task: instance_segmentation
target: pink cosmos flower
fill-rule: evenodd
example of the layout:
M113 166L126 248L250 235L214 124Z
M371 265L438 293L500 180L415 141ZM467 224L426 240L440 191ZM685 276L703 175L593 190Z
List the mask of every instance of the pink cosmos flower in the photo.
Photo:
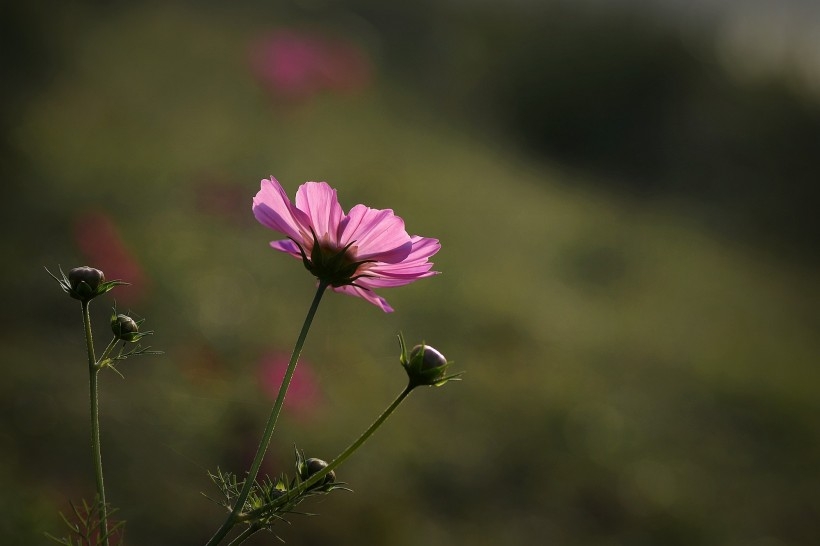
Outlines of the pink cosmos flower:
M313 410L317 409L321 398L321 393L318 382L312 371L310 363L300 358L299 366L295 369L284 404L286 410L291 410L298 418L309 418ZM273 351L264 355L260 362L258 370L259 385L272 402L277 397L288 366L289 357L287 353Z
M141 265L125 241L112 217L103 212L97 211L88 211L76 217L74 225L74 234L76 242L81 252L91 264L104 271L107 277L113 279L121 279L132 284L127 289L117 293L117 298L121 303L132 304L140 300L148 289L149 281L144 273Z
M280 29L253 43L251 50L251 68L256 77L264 86L277 95L287 99L306 99L324 91L354 94L366 88L370 84L372 69L370 59L362 48L349 40L290 29Z
M287 239L270 242L273 248L303 260L305 267L323 283L335 291L363 298L387 312L394 311L384 299L374 293L373 289L401 286L437 274L428 259L440 249L439 240L407 234L403 220L390 209L373 209L360 204L355 206L346 215L338 202L336 191L325 182L307 182L299 187L293 204L277 179L261 180L261 189L253 199L253 213L260 223L285 235Z

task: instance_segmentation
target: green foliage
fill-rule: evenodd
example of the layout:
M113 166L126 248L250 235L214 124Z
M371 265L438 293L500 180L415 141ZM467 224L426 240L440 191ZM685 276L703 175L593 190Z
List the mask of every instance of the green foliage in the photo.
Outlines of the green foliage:
M125 521L112 522L111 517L119 510L108 505L107 510L107 515L109 523L107 533L101 527L101 507L97 499L90 504L83 500L80 506L70 501L72 512L69 516L59 513L69 532L67 536L59 538L45 532L47 537L56 543L65 546L95 546L107 539L112 546L123 544Z
M296 507L309 497L326 494L338 490L352 491L344 483L326 480L304 490L300 487L312 474L308 469L303 451L296 449L296 474L291 478L285 472L273 479L267 476L260 481L255 482L247 499L237 516L237 521L256 528L271 530L276 523L286 521L285 516L289 514L315 515L296 511ZM209 472L209 476L221 493L221 498L217 500L211 499L224 507L230 512L244 485L244 480L238 480L235 474L217 469L215 474Z

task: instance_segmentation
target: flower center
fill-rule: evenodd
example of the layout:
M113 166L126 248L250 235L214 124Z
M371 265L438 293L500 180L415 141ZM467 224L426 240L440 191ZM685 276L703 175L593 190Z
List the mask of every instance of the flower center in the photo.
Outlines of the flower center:
M303 248L298 243L304 266L321 281L330 286L337 287L354 284L357 279L363 275L368 260L356 261L354 241L340 249L319 241L314 234L314 242L309 257Z

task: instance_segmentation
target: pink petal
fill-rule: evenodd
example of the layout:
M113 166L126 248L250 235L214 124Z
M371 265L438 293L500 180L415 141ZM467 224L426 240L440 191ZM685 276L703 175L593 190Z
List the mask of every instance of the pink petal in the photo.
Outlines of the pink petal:
M403 263L397 264L378 264L369 269L367 272L374 276L382 276L399 278L429 276L436 273L429 270L433 267L433 262L426 262L407 264Z
M389 288L407 285L412 283L419 279L437 274L437 272L429 272L422 275L417 275L406 277L361 277L356 280L356 284L368 289L385 288Z
M430 270L434 264L427 259L439 251L441 245L437 239L412 236L413 249L404 261L394 264L378 263L371 266L366 273L373 277L363 277L358 284L369 287L390 287L408 284L414 280L431 276L438 273Z
M389 313L394 311L392 307L387 302L385 299L377 295L371 291L354 286L346 285L347 286L335 287L331 287L334 291L361 298L377 306L385 312Z
M374 269L397 274L409 274L417 272L427 271L434 265L427 259L435 254L440 250L441 246L438 240L430 238L425 238L418 236L412 236L411 239L413 246L409 255L399 263L393 264L377 264L372 268Z
M332 188L325 182L306 182L297 189L295 203L297 208L305 213L309 218L310 223L317 237L322 241L335 245L339 224L343 217L344 213L338 201L336 190Z
M294 242L289 239L284 240L272 241L270 244L271 247L275 249L289 254L299 259L303 259L298 246ZM309 252L309 248L304 251Z
M261 188L254 198L252 208L254 215L259 222L268 227L300 242L305 242L305 235L310 233L306 228L309 224L309 219L306 214L294 207L283 188L274 177L261 181ZM308 242L312 245L312 237Z
M420 258L427 258L437 253L441 247L440 243L437 239L421 237L422 236L414 235L410 237L413 244L413 248L407 260L412 260Z
M389 209L372 209L363 205L356 205L342 221L339 227L339 246L345 246L350 243L354 242L356 260L371 260L389 263L396 263L405 259L411 251L413 244L404 227L404 221Z

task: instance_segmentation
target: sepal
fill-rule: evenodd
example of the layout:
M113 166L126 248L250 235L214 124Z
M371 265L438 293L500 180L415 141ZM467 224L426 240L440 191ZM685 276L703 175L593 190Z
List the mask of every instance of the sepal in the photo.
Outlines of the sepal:
M313 243L309 258L301 244L294 239L289 239L295 244L299 250L304 267L321 282L328 286L339 287L349 285L354 285L357 279L367 275L355 275L361 265L371 262L369 260L351 261L348 250L356 243L352 241L340 250L336 251L325 248L321 245L312 228L311 232L313 236Z

